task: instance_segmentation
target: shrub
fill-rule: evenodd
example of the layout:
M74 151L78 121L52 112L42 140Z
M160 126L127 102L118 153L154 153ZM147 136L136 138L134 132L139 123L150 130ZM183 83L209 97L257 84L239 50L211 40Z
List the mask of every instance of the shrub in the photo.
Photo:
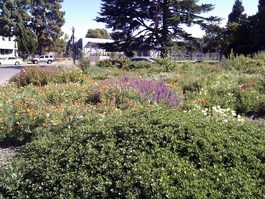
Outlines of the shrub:
M127 60L102 60L98 62L97 61L97 66L99 67L112 68L116 68L120 69L124 68L127 63Z
M87 73L88 68L91 66L91 62L90 59L87 58L83 56L82 52L78 53L80 54L79 63L79 68L84 72L82 73Z
M238 55L240 56L230 56L230 59L224 59L222 62L222 67L223 67L229 70L236 70L242 73L254 74L255 73L261 73L265 71L265 64L264 60L255 58L247 57L243 55Z
M265 95L263 95L259 93L255 90L247 88L248 89L241 90L238 96L236 104L236 111L239 113L243 113L246 115L248 115L258 113L264 113L265 107Z
M104 82L99 83L99 88L95 88L102 91L102 88L108 88L120 90L127 90L127 94L131 89L135 91L139 94L141 98L145 99L150 100L157 103L164 103L168 105L177 107L179 104L179 100L175 92L166 86L163 81L156 81L143 79L139 79L139 80L126 77L124 77L119 80L115 81L115 80L104 81Z
M87 69L86 73L88 73L91 78L95 80L103 80L116 77L117 76L121 76L123 75L123 71L119 70L121 69L113 68L93 66L91 66Z
M50 68L42 69L41 67L35 66L33 67L26 67L23 69L21 71L18 75L17 78L13 79L17 84L19 87L24 86L26 86L30 84L38 86L44 86L53 81L55 78L57 70L57 68Z
M99 60L101 61L97 62L97 66L100 67L112 68L113 66L113 64L111 60Z
M168 59L157 59L156 62L162 69L163 72L174 72L178 70L179 68L176 63L177 62L174 62Z
M56 75L56 79L52 82L61 84L64 83L81 83L85 82L88 78L83 72L83 71L77 68L72 68L74 69L69 68L67 69L63 69L59 70L57 74Z
M51 84L44 87L36 87L31 85L26 87L18 88L13 85L6 85L1 87L0 98L0 141L25 143L30 141L38 135L40 131L47 129L61 126L66 127L71 124L72 126L73 118L78 115L87 115L86 111L94 110L84 102L88 94L83 91L87 89L88 85L82 85L70 83L68 84Z
M226 197L235 198L262 198L265 194L264 185L265 181L264 132L264 123L237 122L233 120L224 123L195 112L181 113L173 109L169 110L159 108L152 110L143 110L109 118L103 118L98 121L88 121L75 129L68 129L62 130L52 137L46 136L39 139L24 147L19 155L10 168L1 171L0 178L1 183L0 188L3 197L10 198L136 198L222 198Z
M26 86L31 84L37 86L44 86L50 83L81 83L85 81L86 81L87 77L83 74L82 70L74 68L61 68L61 69L56 67L42 68L38 66L34 67L26 67L18 74L16 78L11 79L12 82L16 82L16 84L20 87Z

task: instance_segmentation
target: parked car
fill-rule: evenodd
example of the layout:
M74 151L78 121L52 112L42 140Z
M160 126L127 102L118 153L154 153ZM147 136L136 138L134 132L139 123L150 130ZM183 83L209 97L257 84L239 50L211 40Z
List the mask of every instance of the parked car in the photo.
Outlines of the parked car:
M6 57L8 58L0 59L0 65L19 65L23 64L23 60L21 58L15 57Z
M155 62L155 60L149 57L133 57L132 56L131 61L140 61L153 62L151 63Z
M38 64L40 62L44 62L48 64L51 64L54 60L54 56L52 55L41 55L36 57L35 57L31 59L31 62L35 64Z

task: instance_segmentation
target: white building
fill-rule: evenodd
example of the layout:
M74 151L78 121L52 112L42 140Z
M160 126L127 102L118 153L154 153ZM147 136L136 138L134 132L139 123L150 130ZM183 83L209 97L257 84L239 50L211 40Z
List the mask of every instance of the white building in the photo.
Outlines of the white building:
M17 44L15 40L15 37L6 37L0 36L0 58L3 58L13 56L17 56L17 50L18 52Z
M99 47L99 44L113 43L114 41L110 39L91 38L82 38L77 41L77 48L81 49L85 56L94 56L99 55L104 56L108 54L108 52L106 52L106 50Z
M112 53L107 51L99 46L100 44L113 43L114 41L110 39L92 38L82 38L78 40L76 44L77 45L77 49L81 50L84 56L85 57L89 58L92 61L97 61L101 60L110 59ZM123 53L117 53L118 55L121 54L121 57Z

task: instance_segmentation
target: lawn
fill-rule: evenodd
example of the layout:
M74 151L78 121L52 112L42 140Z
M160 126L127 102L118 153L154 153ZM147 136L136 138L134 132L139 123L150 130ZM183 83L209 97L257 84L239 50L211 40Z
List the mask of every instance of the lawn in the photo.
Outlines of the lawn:
M0 98L0 143L7 145L19 145L20 149L10 165L0 171L0 197L7 198L209 198L265 198L265 124L264 120L265 110L265 54L258 54L253 57L233 56L217 64L197 63L175 63L161 58L154 63L121 61L101 61L95 66L90 66L88 61L81 62L79 67L62 67L44 70L37 67L27 67L6 85L1 85Z

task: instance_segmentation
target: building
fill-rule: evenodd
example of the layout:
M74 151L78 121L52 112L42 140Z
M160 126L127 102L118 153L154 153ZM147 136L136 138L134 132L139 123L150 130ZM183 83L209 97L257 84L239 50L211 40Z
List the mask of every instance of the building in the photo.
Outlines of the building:
M110 39L92 38L82 38L78 40L76 44L77 49L81 50L81 51L83 54L83 56L88 58L92 61L96 61L94 62L101 60L110 59L112 55L112 53L107 51L99 46L100 44L113 43L114 41Z
M15 40L15 37L6 37L0 36L0 58L3 58L13 56L17 56L17 50L18 52L17 44Z

